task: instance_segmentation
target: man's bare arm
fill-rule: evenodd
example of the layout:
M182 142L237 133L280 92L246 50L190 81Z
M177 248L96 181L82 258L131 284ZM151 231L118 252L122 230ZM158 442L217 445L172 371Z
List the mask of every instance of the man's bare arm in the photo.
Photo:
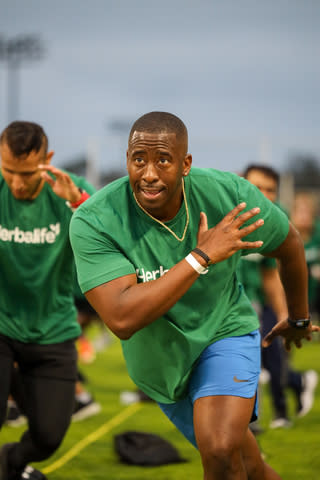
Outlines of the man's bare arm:
M278 259L280 276L285 292L289 317L293 320L309 318L308 293L308 275L303 242L297 230L290 224L289 232L285 241L273 252L269 255ZM299 348L302 346L302 339L311 340L311 332L320 330L318 326L313 326L311 322L307 329L298 329L290 326L287 320L283 320L277 324L263 340L263 346L268 347L275 337L280 335L284 337L286 349L289 350L292 342Z
M277 268L262 268L262 275L263 289L268 303L272 308L277 317L277 321L286 320L288 317L288 312L285 293L280 278L279 273Z

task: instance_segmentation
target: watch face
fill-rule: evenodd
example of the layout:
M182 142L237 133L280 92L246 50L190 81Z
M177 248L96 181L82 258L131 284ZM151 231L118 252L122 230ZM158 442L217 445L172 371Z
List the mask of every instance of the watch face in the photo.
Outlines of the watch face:
M294 320L289 320L289 322L293 327L298 328L307 328L309 326L310 320L311 319L299 319L299 320L292 321Z

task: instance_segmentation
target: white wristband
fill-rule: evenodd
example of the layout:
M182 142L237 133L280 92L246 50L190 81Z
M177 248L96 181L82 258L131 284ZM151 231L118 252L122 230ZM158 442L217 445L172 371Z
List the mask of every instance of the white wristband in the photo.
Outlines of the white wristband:
M204 274L208 273L208 268L205 267L201 265L191 253L185 257L185 259L189 264L196 272L200 274Z

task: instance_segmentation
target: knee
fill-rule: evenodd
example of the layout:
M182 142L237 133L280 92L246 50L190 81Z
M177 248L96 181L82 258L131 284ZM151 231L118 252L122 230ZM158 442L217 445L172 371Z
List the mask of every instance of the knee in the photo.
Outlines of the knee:
M238 471L239 467L239 463L241 463L241 448L234 442L232 438L220 438L206 445L201 454L204 465L215 465L219 471Z
M41 452L41 456L45 459L51 456L59 447L62 442L64 435L59 432L55 432L52 430L48 430L43 428L39 428L35 431L33 431L32 436L33 442L36 446L39 452Z

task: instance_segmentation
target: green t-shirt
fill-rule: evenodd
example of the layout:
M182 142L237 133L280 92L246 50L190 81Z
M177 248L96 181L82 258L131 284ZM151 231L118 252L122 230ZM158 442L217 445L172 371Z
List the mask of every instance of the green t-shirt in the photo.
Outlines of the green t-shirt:
M143 212L136 203L127 177L118 180L105 187L78 209L71 222L71 242L74 250L80 287L84 292L104 283L128 274L136 274L138 282L146 282L158 278L187 255L196 245L200 211L207 213L209 228L214 226L234 207L245 200L249 208L260 205L265 225L246 238L264 240L264 245L258 251L272 251L284 240L288 232L288 221L285 215L248 182L234 174L226 173L211 169L193 168L185 181L185 187L190 216L190 221L184 241L179 243L169 232ZM211 267L206 275L201 275L188 291L167 313L148 326L138 331L129 339L121 342L129 374L135 383L152 398L159 402L172 403L184 396L191 371L200 354L209 344L226 337L246 334L259 327L259 322L251 305L237 279L235 272L242 252L238 252L230 258ZM175 218L166 223L178 236L182 235L186 221L185 207L183 203Z
M277 267L275 259L266 257L257 253L251 253L241 258L239 266L239 279L243 286L247 295L251 302L257 304L261 307L266 304L266 300L263 286L262 275L263 269L276 269Z
M78 337L81 331L76 318L73 296L74 274L74 258L69 239L69 225L72 213L65 200L55 195L49 185L45 183L38 197L31 201L14 199L0 171L0 266L1 270L0 281L0 333L14 339L27 343L52 344ZM95 189L84 179L70 173L74 182L90 194Z
M317 221L314 228L313 232L310 238L304 245L305 251L306 261L308 268L308 295L310 308L312 311L316 309L317 302L319 301L317 297L320 295L320 230L318 221Z

